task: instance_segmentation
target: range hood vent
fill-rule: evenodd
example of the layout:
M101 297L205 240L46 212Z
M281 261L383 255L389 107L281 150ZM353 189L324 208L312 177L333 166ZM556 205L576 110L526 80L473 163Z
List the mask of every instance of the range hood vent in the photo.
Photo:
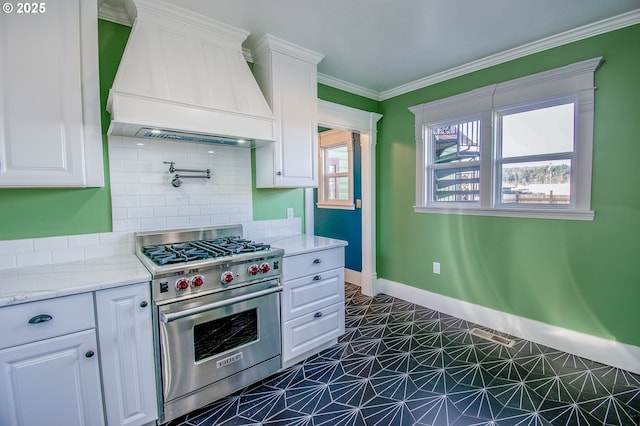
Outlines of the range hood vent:
M113 135L241 146L257 146L275 141L276 124L273 114L249 68L242 51L242 42L249 36L248 32L158 0L126 0L126 8L133 24L131 33L107 101L107 109L112 115L108 134Z
M134 135L137 137L164 140L168 140L188 142L209 143L245 147L253 147L261 143L254 140L250 140L233 138L227 138L219 136L208 135L204 135L193 133L187 133L168 130L146 128L142 128Z

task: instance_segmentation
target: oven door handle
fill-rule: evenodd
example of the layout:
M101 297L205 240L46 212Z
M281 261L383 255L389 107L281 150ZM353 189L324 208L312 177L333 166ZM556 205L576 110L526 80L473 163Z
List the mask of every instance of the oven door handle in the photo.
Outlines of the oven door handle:
M173 313L160 313L160 319L163 323L167 323L190 316L237 303L245 301L266 295L282 291L283 287L279 284L278 286L236 297L228 299L181 311Z

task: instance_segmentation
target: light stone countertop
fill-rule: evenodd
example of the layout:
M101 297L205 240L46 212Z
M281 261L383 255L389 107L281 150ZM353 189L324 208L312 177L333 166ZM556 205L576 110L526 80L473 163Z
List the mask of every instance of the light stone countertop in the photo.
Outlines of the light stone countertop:
M135 255L127 255L98 258L66 263L32 266L0 270L0 307L10 305L52 298L100 290L115 287L151 281L151 275Z
M281 248L285 250L284 256L286 257L321 250L347 246L349 242L342 240L317 236L303 234L284 238L275 238L264 242L270 244L274 247Z

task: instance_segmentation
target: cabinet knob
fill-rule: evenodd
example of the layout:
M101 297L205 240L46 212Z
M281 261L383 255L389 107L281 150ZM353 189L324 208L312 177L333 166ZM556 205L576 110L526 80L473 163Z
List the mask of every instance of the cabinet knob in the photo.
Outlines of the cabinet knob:
M54 318L50 315L46 314L40 314L42 315L37 315L31 318L28 322L30 324L38 324L50 321Z
M90 350L85 353L85 355L88 359L89 358L93 357L95 354L95 352L91 350Z
M322 262L321 259L317 258L318 259L314 259L313 262L315 264L320 264Z
M140 307L143 308L144 308L148 306L148 302L147 301L144 301L140 302Z
M317 275L313 277L314 282L315 281L317 281L321 280L321 276Z
M318 318L322 317L322 312L318 312L314 314L314 318Z
M282 172L281 171L277 171L279 172L276 172L277 177L278 176L282 176Z

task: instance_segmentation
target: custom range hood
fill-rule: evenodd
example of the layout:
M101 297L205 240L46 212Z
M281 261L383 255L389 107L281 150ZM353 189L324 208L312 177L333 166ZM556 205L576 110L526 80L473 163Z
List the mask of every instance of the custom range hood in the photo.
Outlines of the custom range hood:
M133 24L131 33L108 98L107 109L112 115L108 134L113 135L223 144L250 147L273 142L275 137L275 119L245 60L241 45L248 36L248 32L158 0L125 0L127 12Z

